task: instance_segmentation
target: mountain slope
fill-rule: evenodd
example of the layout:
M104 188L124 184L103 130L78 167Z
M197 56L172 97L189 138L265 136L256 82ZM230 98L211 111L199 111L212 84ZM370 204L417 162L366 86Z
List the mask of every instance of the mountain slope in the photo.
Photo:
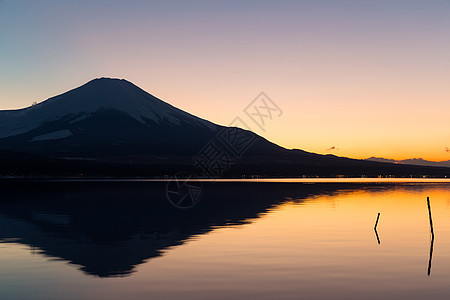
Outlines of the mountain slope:
M220 127L210 122L187 113L168 104L149 94L126 80L102 78L93 80L82 86L33 106L21 110L0 111L0 148L48 155L58 157L74 156L79 157L96 157L100 155L135 154L178 154L193 153L198 150L199 145L212 138Z
M43 124L60 120L66 120L74 123L88 118L94 113L104 110L113 110L122 112L143 124L147 123L179 125L183 122L196 126L204 126L214 130L215 124L189 114L166 103L146 92L129 82L122 79L99 78L91 81L82 86L33 106L24 109L4 111L0 111L0 138L21 134L37 128Z

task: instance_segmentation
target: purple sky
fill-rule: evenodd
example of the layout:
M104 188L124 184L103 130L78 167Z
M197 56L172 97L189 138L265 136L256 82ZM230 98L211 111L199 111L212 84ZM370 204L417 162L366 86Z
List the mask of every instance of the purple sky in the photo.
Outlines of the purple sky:
M0 109L12 109L25 107L78 86L94 78L103 76L125 78L165 101L199 116L221 124L229 124L263 90L285 111L283 115L269 124L264 132L255 127L256 132L285 147L360 158L379 156L400 159L419 157L436 160L450 160L450 153L444 150L450 146L450 0L314 1L44 1L0 0Z

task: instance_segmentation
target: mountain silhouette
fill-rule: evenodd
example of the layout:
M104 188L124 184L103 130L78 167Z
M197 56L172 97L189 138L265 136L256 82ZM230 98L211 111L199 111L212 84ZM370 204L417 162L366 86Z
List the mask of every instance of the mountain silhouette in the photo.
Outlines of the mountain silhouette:
M21 110L0 111L0 147L55 157L104 157L109 155L150 154L186 154L194 153L202 143L206 143L218 129L217 125L189 114L170 105L149 94L126 80L102 78L91 81L82 86L33 106Z
M208 144L221 144L228 154L220 176L240 177L244 175L257 174L264 176L327 176L344 175L351 176L370 175L420 176L424 175L439 176L450 175L450 168L434 168L350 159L331 155L320 155L296 149L290 150L281 147L250 131L234 127L225 127L197 117L170 105L146 92L128 81L121 79L98 78L65 93L24 109L0 111L0 175L101 176L157 176L172 175L180 171L197 172L195 158ZM240 143L239 153L227 143L226 138L232 138Z
M431 161L425 160L421 158L415 158L411 159L399 160L390 159L374 157L371 157L365 160L370 161L375 161L380 162L395 163L399 164L416 165L424 166L443 167L450 167L450 160L444 161Z

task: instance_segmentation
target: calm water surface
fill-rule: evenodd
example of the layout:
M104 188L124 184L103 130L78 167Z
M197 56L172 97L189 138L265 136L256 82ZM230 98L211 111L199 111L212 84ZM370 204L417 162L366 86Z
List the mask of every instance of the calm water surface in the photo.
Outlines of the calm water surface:
M46 182L2 184L3 193L0 199L0 299L273 299L445 299L450 297L450 184L445 182L275 182L220 182L203 184L203 198L193 209L181 210L172 206L166 199L164 182L125 182ZM432 244L426 197L430 197L435 236ZM373 228L378 213L381 213L376 233Z

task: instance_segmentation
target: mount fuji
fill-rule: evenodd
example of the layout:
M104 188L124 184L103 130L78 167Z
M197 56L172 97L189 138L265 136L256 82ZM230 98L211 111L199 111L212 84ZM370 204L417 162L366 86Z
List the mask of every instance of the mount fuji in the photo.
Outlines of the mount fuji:
M200 144L205 142L213 136L220 126L187 113L164 102L144 91L128 81L121 79L100 78L91 81L80 87L27 108L16 110L0 111L0 148L57 157L93 157L117 154L123 155L134 154L192 154Z
M433 168L357 160L329 155L321 155L298 150L288 150L268 141L252 132L242 129L225 127L187 113L157 98L124 79L99 78L91 81L77 88L24 109L0 111L0 174L38 174L49 173L48 167L53 168L50 174L117 174L157 176L179 170L193 169L193 157L225 130L231 129L238 133L243 133L253 141L244 154L237 159L228 173L230 177L245 174L261 174L269 176L290 176L309 175L332 176L343 174L350 176L388 174L405 175L416 174L434 174L439 176L450 173L450 168Z

